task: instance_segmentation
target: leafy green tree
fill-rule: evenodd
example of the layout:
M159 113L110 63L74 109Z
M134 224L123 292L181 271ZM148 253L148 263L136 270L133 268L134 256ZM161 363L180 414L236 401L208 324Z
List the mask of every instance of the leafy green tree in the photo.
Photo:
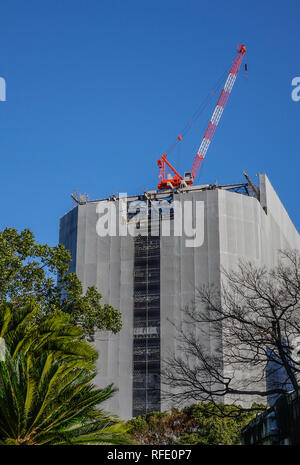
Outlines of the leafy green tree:
M128 424L133 428L130 432L133 438L139 443L147 445L151 444L154 445L159 445L172 444L176 438L180 437L185 432L188 425L188 419L185 413L177 409L173 408L171 413L165 412L153 412L139 416L128 421Z
M194 404L181 410L173 408L171 412L152 412L133 419L128 422L132 429L130 433L135 440L143 444L152 444L163 445L167 444L198 445L239 444L241 440L241 430L254 418L256 413L265 409L265 406L253 404L256 411L244 411L238 406L225 405L221 403L218 404L210 403L204 403Z
M111 385L103 389L97 389L92 382L95 375L95 363L98 353L84 336L93 336L94 326L116 332L121 328L120 314L111 307L100 305L101 295L93 288L89 288L85 296L76 275L67 273L70 256L61 246L50 248L32 242L33 236L30 231L19 234L14 230L5 230L0 236L0 437L0 444L125 444L133 442L126 434L128 427L119 420L100 409L101 403L113 395L115 388ZM55 275L59 275L60 283L56 284Z
M126 434L128 428L125 424L101 410L98 406L115 392L111 385L104 389L98 389L91 383L95 373L83 368L78 368L75 362L69 361L65 363L59 362L55 359L52 353L40 352L39 356L34 356L28 352L24 355L20 352L13 359L7 349L5 361L0 361L0 443L5 445L78 444L127 444L132 442Z
M190 421L191 428L174 441L174 444L206 445L221 444L241 444L241 430L256 416L257 412L265 410L266 406L255 404L251 407L257 411L246 411L242 410L238 414L239 406L226 405L221 403L215 404L211 403L204 403L194 404L189 407L184 408L183 411L187 416Z
M41 308L41 315L59 311L65 312L71 316L73 323L78 324L84 329L86 336L93 338L95 328L109 330L116 333L120 330L122 325L120 312L108 305L103 305L101 301L102 297L95 287L89 287L84 295L81 283L75 273L69 273L71 254L60 244L54 247L39 243L35 240L34 235L28 228L19 233L15 228L7 228L0 232L0 302L12 302L17 306L23 307L26 303L34 301Z

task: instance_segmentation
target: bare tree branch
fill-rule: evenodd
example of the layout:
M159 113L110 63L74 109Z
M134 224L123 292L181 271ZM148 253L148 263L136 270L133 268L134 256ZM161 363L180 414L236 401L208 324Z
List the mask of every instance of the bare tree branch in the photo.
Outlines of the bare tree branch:
M203 286L198 288L195 302L183 310L182 324L177 328L177 349L174 355L165 360L162 372L162 381L166 388L163 392L163 397L171 402L183 404L194 401L225 401L229 399L232 403L243 398L262 399L291 390L299 391L300 359L300 256L297 250L285 250L280 252L279 265L271 270L264 267L256 267L252 263L240 261L236 269L228 271L222 269L222 282L219 289L212 286ZM267 370L269 382L265 382Z

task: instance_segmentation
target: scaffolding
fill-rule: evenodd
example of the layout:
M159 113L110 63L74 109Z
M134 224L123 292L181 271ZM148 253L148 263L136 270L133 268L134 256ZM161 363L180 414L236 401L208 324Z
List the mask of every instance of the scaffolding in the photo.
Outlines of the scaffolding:
M150 232L150 226L151 222L140 225L139 235L135 239L134 266L134 318L133 361L133 416L141 415L153 411L160 411L160 252L159 219L156 223L157 231L153 231L153 224ZM149 210L149 216L151 220L151 213ZM147 231L142 230L147 227Z

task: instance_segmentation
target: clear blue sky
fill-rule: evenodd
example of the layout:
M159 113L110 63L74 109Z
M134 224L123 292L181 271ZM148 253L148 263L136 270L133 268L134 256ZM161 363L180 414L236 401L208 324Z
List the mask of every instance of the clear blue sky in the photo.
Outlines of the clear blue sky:
M247 44L248 79L241 70L203 167L200 183L234 183L243 181L242 171L244 167L254 179L257 172L266 172L295 224L300 230L299 191L299 141L300 103L291 100L291 79L300 75L299 45L300 41L300 1L217 0L213 1L191 0L59 0L2 0L0 32L1 42L0 75L7 81L7 102L0 102L1 204L0 227L32 228L38 240L53 245L57 243L59 218L72 207L70 194L74 189L88 193L91 199L106 197L116 191L132 194L156 187L158 174L156 161L177 135L219 77L235 57L237 44ZM201 141L210 113L206 112L171 160L184 171L191 168L195 149Z

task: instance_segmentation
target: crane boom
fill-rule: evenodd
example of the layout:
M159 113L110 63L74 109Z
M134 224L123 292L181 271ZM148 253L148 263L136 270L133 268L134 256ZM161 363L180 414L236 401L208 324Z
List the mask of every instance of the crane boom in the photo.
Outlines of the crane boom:
M191 172L194 179L204 159L219 122L232 89L242 62L243 56L246 51L245 45L241 45L239 48L238 54L228 76L216 106L203 139L195 157Z
M192 185L206 154L225 107L234 84L244 55L246 51L246 46L243 44L238 47L238 54L232 66L218 101L211 118L209 124L199 148L196 154L192 168L190 172L188 172L182 177L166 159L166 154L163 154L158 161L158 165L160 169L159 175L160 179L158 186L159 189L164 189L172 187L179 187L183 184L188 185ZM169 174L166 177L166 164L172 172L173 176ZM181 140L181 136L177 137Z

